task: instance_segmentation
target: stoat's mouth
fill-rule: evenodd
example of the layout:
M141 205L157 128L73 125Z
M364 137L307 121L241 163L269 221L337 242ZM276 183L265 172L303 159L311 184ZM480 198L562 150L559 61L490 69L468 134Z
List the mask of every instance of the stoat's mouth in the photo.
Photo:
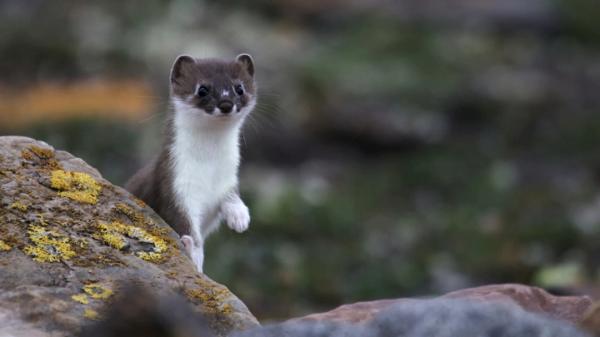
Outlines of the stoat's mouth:
M242 110L235 107L229 112L226 113L222 112L218 107L211 111L212 112L205 111L207 115L220 119L231 119L235 118L241 114Z

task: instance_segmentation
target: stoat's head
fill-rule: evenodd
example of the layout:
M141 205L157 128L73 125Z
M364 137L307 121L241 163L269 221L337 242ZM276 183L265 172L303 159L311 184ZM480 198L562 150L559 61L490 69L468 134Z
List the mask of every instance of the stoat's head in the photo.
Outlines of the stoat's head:
M249 54L241 54L232 61L217 59L198 59L185 55L179 56L174 63L170 74L171 97L176 110L180 110L188 113L197 114L205 118L225 120L238 120L250 113L256 102L256 86L254 80L254 62Z

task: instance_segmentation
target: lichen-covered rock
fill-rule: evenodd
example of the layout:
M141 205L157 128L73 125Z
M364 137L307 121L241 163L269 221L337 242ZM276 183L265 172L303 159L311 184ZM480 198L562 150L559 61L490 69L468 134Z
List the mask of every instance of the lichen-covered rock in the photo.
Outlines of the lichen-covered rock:
M56 151L45 143L22 137L0 137L0 336L63 336L77 332L81 326L102 316L107 303L128 284L138 284L150 288L158 295L180 294L187 298L197 313L205 317L212 329L219 335L256 326L257 322L245 305L225 287L196 272L193 264L183 253L176 233L147 206L124 190L104 180L98 172L83 161L63 151Z

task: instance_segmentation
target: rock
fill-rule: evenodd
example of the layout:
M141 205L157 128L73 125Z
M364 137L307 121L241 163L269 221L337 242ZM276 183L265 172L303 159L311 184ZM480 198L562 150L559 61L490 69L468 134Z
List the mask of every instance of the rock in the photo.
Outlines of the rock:
M485 302L499 302L515 304L527 311L547 316L554 319L558 319L573 323L577 323L582 319L585 312L592 305L592 300L586 296L554 296L539 288L516 284L505 284L501 285L491 285L455 291L442 296L440 298L459 299L466 299ZM407 305L420 301L419 299L401 298L356 303L342 306L328 312L308 315L297 320L311 320L353 323L364 323L369 321L379 312L393 305L401 303Z
M297 319L298 320L308 320L323 321L341 323L348 323L355 324L368 322L376 315L383 310L395 304L404 303L411 303L417 301L412 299L388 299L384 300L380 300L364 302L360 302L341 306L328 312L308 315Z
M192 305L194 312L204 317L216 335L224 335L234 330L243 330L259 324L243 303L225 287L196 272L193 263L184 255L177 234L146 205L121 188L113 185L82 160L62 151L56 151L45 143L22 137L0 137L0 336L65 336L78 332L83 325L102 317L106 305L129 284L137 284L151 288L156 295L182 294Z
M596 337L600 337L600 302L595 302L586 312L581 321L580 324L581 327L591 333Z
M371 306L362 308L372 312L372 317L357 324L352 322L311 319L294 320L237 333L232 337L274 337L278 336L297 337L426 337L434 336L439 337L541 337L545 336L562 337L586 337L587 335L567 322L528 312L516 305L508 302L484 301L475 301L467 299L441 297L432 299L398 301L394 303L388 302L385 307L373 313Z
M452 337L456 336L471 337L534 337L538 336L569 337L589 337L566 320L556 319L564 316L555 313L564 313L573 302L569 303L543 292L541 289L516 285L506 285L468 289L432 299L404 299L367 302L344 306L343 310L337 309L327 315L311 316L233 333L230 337L275 337L280 336L297 337L378 337L383 336L406 337ZM182 336L195 337L210 337L211 333L206 331L206 323L198 317L189 313L190 308L178 298L158 298L143 290L132 289L113 306L105 319L82 332L81 337L106 337L142 335L148 337ZM581 326L592 332L597 331L598 305L591 305ZM524 296L514 301L508 294L513 292ZM549 302L565 308L538 309L550 307ZM523 306L517 305L518 300L528 305ZM548 316L538 312L552 312ZM570 319L576 315L566 315ZM524 307L531 308L527 312ZM547 300L540 301L545 296Z
M157 296L149 289L131 285L123 295L118 297L101 320L85 327L77 337L106 337L129 336L158 337L182 336L189 337L214 337L203 317L195 314L185 299L180 296Z
M586 311L592 305L592 300L587 296L554 296L540 288L516 284L506 284L502 285L492 285L455 291L445 295L446 298L461 298L492 302L493 301L501 301L516 304L527 311L542 314L552 318L577 323L582 319Z
M455 291L434 299L416 299L410 298L390 299L356 303L342 306L328 312L309 315L291 320L276 329L288 329L299 324L303 326L319 324L330 324L359 327L371 325L383 315L390 317L390 311L404 312L402 308L407 309L421 307L426 301L430 312L436 308L435 300L440 300L442 306L451 305L444 301L451 300L466 301L473 303L491 304L512 307L552 321L562 321L568 324L579 325L589 331L599 331L593 320L598 318L592 308L592 300L587 296L554 296L539 288L515 284L506 284L502 285L492 285ZM467 336L460 333L456 335Z

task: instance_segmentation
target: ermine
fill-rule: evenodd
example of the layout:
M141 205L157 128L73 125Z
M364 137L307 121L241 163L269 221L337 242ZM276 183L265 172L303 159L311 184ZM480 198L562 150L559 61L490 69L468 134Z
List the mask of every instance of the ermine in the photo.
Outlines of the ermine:
M178 57L173 64L170 75L170 100L173 109L167 117L166 134L161 151L153 161L138 172L127 182L126 189L152 207L180 236L185 249L199 271L203 271L204 243L208 235L217 229L223 220L234 231L242 232L248 229L250 220L249 209L240 198L238 190L238 169L240 161L239 140L241 126L256 104L256 85L254 79L254 65L251 55L241 54L233 61L217 59L198 59L185 55Z

